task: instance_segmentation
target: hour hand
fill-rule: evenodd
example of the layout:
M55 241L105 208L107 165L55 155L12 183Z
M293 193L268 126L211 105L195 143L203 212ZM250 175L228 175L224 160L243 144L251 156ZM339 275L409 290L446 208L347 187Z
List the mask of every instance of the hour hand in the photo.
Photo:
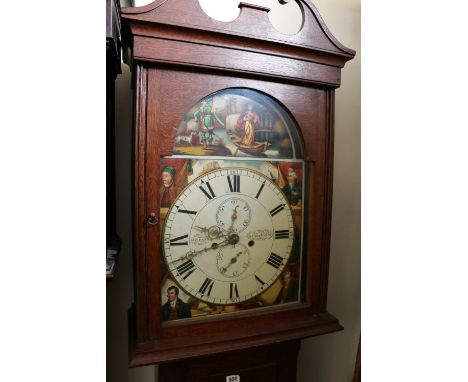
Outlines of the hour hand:
M219 227L214 225L215 226L207 227L194 226L194 228L206 234L209 239L213 240L218 238L222 236L224 236L220 228Z
M238 236L236 235L232 235L229 238L222 241L218 243L212 243L211 246L202 248L202 249L195 251L190 251L184 255L174 260L168 262L168 264L170 264L181 261L185 260L189 260L199 255L207 252L210 250L214 250L227 246L227 245L235 243L236 238L232 236Z

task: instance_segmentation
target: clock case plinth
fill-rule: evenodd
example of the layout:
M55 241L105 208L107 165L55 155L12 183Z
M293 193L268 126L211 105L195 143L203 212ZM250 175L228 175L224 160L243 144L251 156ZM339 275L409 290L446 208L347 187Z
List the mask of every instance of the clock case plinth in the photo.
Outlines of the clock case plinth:
M281 34L270 24L267 8L240 3L240 16L230 24L214 20L204 13L197 0L160 0L143 7L122 9L124 46L130 49L129 63L133 72L134 106L133 202L134 226L134 304L129 313L129 366L138 366L179 360L268 345L343 330L338 320L326 311L331 215L333 158L334 91L340 84L340 72L346 61L354 57L355 52L343 46L331 35L313 4L308 0L298 1L303 10L304 22L301 31L292 36ZM305 302L280 308L197 320L182 320L163 326L161 317L160 268L160 223L148 225L147 220L151 213L159 210L159 189L160 157L173 155L173 131L180 118L195 102L216 91L230 87L246 87L269 94L285 106L297 121L308 179L305 186L306 190L303 252L307 269Z
M237 381L248 382L266 381L273 382L291 382L296 380L296 371L297 357L300 346L300 340L295 341L285 342L265 346L260 348L252 348L205 357L196 358L159 365L159 382L166 382L188 381L207 382L226 381L228 376L237 376Z

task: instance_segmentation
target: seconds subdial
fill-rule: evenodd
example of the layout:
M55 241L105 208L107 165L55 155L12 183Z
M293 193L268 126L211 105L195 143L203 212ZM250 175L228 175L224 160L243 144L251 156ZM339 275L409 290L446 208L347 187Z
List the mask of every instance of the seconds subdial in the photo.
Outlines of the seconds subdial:
M224 232L231 233L239 233L245 230L249 226L252 216L251 208L245 200L237 197L233 197L225 200L218 206L216 214L216 220L218 225Z

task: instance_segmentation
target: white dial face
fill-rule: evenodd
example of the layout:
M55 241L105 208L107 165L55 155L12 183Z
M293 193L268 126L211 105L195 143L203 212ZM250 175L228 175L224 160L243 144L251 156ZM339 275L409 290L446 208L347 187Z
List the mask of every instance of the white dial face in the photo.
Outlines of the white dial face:
M288 261L292 248L294 236L294 227L291 209L286 198L278 186L272 181L258 172L243 168L224 168L207 173L188 185L181 193L168 212L163 235L164 255L170 272L177 282L186 292L200 300L217 304L233 304L251 299L264 291L275 282Z

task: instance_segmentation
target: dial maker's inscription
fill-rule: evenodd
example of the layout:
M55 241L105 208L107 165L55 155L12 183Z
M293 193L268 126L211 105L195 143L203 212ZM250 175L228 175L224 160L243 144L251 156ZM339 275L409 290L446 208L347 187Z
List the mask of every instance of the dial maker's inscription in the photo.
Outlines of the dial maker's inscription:
M249 232L247 236L249 240L268 240L272 238L273 234L274 233L270 230L266 229L262 230L257 230Z

